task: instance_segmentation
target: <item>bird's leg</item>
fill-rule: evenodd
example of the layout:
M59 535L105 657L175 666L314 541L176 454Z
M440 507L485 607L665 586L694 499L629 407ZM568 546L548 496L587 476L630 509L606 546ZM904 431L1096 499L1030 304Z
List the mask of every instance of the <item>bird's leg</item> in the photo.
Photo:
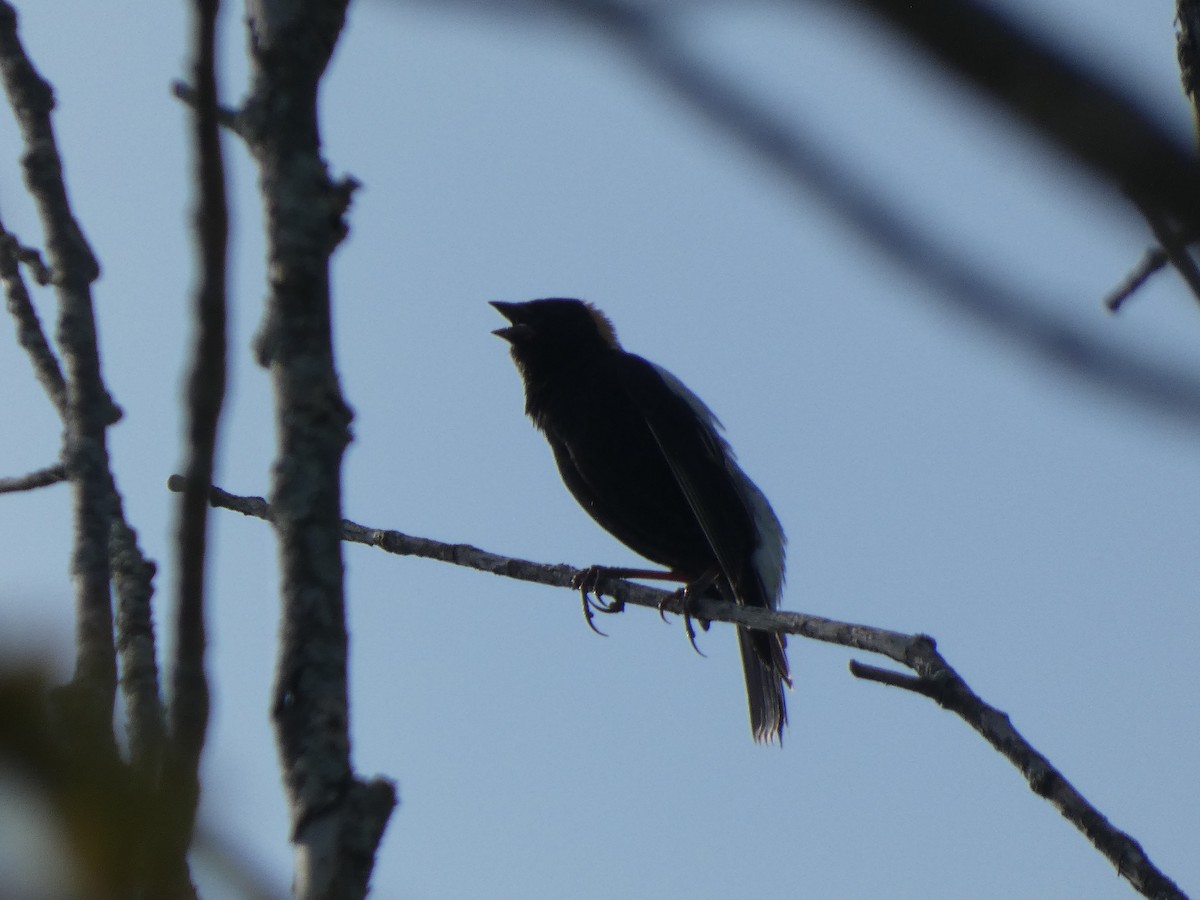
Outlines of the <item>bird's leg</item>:
M633 578L680 581L685 579L677 573L651 570L609 567L593 565L578 572L572 580L571 586L580 592L586 622L589 628L602 636L608 636L595 626L593 611L608 614L615 614L624 610L625 602L614 596L610 602L603 601L599 583L609 579L620 579Z

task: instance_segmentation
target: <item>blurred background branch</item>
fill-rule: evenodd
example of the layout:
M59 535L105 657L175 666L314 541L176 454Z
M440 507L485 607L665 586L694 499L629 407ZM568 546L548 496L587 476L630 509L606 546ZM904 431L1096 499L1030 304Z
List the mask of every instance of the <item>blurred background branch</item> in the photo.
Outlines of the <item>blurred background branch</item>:
M562 12L606 40L664 90L758 158L761 163L799 191L798 199L816 198L879 252L910 271L930 288L929 297L991 329L1026 352L1085 382L1200 427L1200 382L1192 372L1137 353L1084 332L1038 297L984 273L920 228L908 212L890 205L842 162L836 150L821 146L814 129L807 128L793 115L788 122L773 113L751 93L718 73L686 45L677 22L678 7L605 0L544 0L546 10ZM860 4L905 32L919 47L1000 102L1009 112L1110 181L1115 191L1127 191L1150 209L1168 213L1200 231L1200 174L1190 153L1155 125L1152 118L1094 74L1084 72L1047 44L1033 39L1012 22L977 3L956 0L935 4L864 1Z

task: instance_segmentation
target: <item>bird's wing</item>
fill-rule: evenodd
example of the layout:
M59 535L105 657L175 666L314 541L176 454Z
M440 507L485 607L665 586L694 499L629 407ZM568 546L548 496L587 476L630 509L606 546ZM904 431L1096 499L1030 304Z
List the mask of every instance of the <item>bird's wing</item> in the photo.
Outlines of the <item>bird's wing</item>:
M669 372L633 354L625 354L625 364L621 366L621 380L630 399L639 409L665 460L707 539L723 575L739 595L745 593L744 562L755 552L758 523L743 485L751 484L737 465L731 449L719 432L720 422L702 401ZM768 606L775 600L764 583L752 592L761 592L767 596L739 596L739 601Z
M731 449L720 433L720 423L706 405L670 373L641 358L627 353L622 379L630 400L637 406L700 527L737 602L749 606L777 609L783 580L784 538L782 527L763 494L741 470ZM783 635L738 628L738 634L746 680L751 720L756 740L769 740L782 734L787 712L781 685L791 685Z

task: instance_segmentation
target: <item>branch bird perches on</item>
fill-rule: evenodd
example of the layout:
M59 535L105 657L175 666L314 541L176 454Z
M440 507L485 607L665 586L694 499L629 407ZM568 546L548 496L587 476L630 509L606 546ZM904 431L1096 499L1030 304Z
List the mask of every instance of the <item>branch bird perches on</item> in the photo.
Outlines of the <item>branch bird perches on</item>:
M935 640L927 635L903 633L795 612L747 607L705 596L684 600L675 593L621 580L607 579L596 585L619 609L629 605L748 627L756 630L790 634L881 655L910 669L913 675L852 660L849 671L857 678L903 689L928 697L963 720L1019 770L1033 792L1047 800L1093 844L1137 891L1146 897L1187 900L1180 888L1152 863L1136 839L1112 825L1013 725L1008 715L980 698L937 649ZM585 570L565 565L549 565L492 553L467 544L452 544L342 520L342 540L372 546L397 555L422 557L532 583L567 588L573 601L579 577ZM211 486L209 494L210 504L270 522L271 506L261 497L236 495ZM182 490L185 480L176 475L167 480L170 491Z

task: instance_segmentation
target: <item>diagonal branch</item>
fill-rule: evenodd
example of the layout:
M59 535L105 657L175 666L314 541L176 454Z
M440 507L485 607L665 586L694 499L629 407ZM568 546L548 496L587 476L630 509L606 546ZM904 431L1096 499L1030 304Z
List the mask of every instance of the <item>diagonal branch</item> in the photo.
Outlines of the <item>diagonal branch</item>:
M910 668L913 676L852 661L850 670L856 677L917 692L959 716L1020 771L1034 793L1046 799L1092 843L1140 893L1149 898L1185 898L1177 886L1152 863L1136 839L1112 825L1071 783L1014 728L1008 716L979 698L937 650L935 640L925 635L912 635L800 613L749 608L710 597L689 598L689 612L696 618L745 626L759 630L796 635L878 654ZM548 565L494 554L466 544L449 544L343 520L342 531L344 541L374 546L394 554L427 558L534 583L571 588L582 571L566 565ZM628 604L683 614L683 599L672 593L621 580L609 579L599 584L603 594L614 599L616 612ZM213 505L271 522L273 511L264 498L237 496L212 486L208 495ZM172 475L167 488L181 490L183 479Z
M932 639L926 638L927 646L919 647L908 665L919 673L914 677L852 661L851 672L858 678L911 691L930 698L946 709L959 716L1019 770L1033 792L1047 800L1115 866L1118 875L1126 879L1143 896L1157 900L1186 900L1186 896L1175 883L1152 863L1140 844L1133 837L1117 828L1076 789L1056 767L1017 731L1007 714L982 700L936 650Z
M1046 138L1139 201L1171 214L1194 231L1200 228L1200 170L1192 153L1156 121L1155 117L1098 75L1071 61L1064 53L1026 29L993 4L972 0L941 0L937 3L915 3L910 0L854 0L855 4L890 24L929 56L979 89Z
M575 18L609 41L670 95L745 148L792 187L816 198L884 255L915 274L931 287L930 297L1011 339L1015 345L1062 371L1196 425L1200 423L1200 382L1184 368L1166 365L1095 338L1064 317L1051 313L1041 299L1006 285L955 254L948 245L916 227L904 212L876 196L833 150L824 148L811 136L818 131L780 120L758 99L727 80L690 48L685 34L647 6L621 0L540 0L541 4ZM1156 128L1144 132L1109 135L1091 162L1131 191L1191 224L1199 205L1187 207L1191 197L1200 198L1200 175L1185 152ZM884 13L906 28L932 30L932 39L961 38L979 52L978 22L962 23L960 13L967 7L980 16L980 5L962 0L934 4L878 0L856 0ZM1094 100L1104 116L1084 136L1124 126L1142 128L1148 118L1098 86L1068 80L1079 102ZM944 9L954 12L940 35L937 18ZM1039 99L1032 111L1016 110L1027 118L1041 116ZM990 46L990 55L1004 57L1010 48ZM1057 140L1078 142L1079 136L1048 133Z

